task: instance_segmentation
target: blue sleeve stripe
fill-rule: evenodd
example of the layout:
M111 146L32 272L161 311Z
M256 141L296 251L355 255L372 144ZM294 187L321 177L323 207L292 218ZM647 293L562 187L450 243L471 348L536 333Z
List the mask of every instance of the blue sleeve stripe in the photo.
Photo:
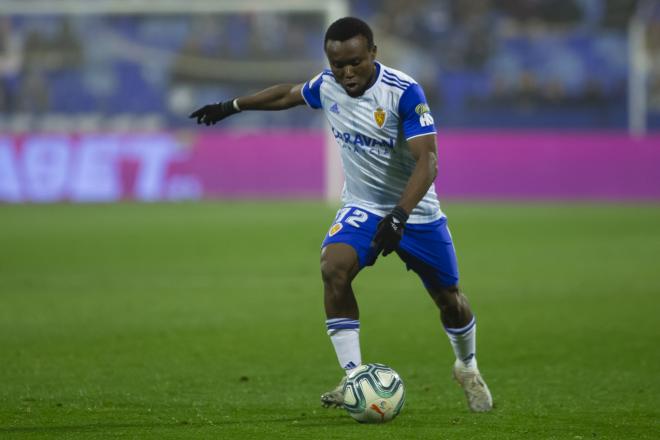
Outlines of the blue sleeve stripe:
M390 82L395 83L404 88L404 89L410 86L410 84L404 84L399 81L398 80L389 78L384 76L383 79L384 82L386 80Z
M302 97L306 104L310 107L313 107L307 99L305 95L305 91L306 83L301 89L301 93Z
M404 80L400 78L394 74L388 71L384 71L384 76L389 79L395 81L396 81L404 85L408 86L412 84L412 82Z
M308 105L312 108L321 108L322 106L321 102L318 88L316 90L316 94L310 85L307 83L302 87L302 92L303 98Z
M389 70L385 70L384 73L384 74L395 78L401 81L408 82L410 83L412 81L406 80L400 77L395 73L394 72Z
M390 85L404 91L406 90L406 87L400 84L388 81L383 78L382 81L384 83L388 85Z
M431 114L426 117L417 113L416 108L421 104L426 104L426 99L422 89L417 83L413 83L412 85L405 89L404 93L400 97L398 109L402 124L404 138L407 140L419 135L424 135L434 133L435 129Z
M322 107L322 105L320 93L320 89L323 82L323 77L332 74L325 70L312 79L305 83L302 89L302 93L304 101L312 108L318 109Z

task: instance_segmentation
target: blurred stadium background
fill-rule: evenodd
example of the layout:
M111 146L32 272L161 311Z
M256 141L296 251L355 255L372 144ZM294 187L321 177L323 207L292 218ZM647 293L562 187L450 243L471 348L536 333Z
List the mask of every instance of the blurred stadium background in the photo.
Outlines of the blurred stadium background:
M4 0L0 3L0 196L2 202L95 201L262 197L336 199L341 180L331 138L327 139L322 113L301 109L285 112L250 112L208 130L197 130L186 116L199 105L244 94L277 82L303 82L326 65L322 50L323 28L339 14L356 14L374 25L381 61L410 73L424 86L440 131L441 171L438 186L441 197L660 199L659 153L660 103L660 8L655 1L615 0L480 0L465 2L442 0L388 1L354 0L267 2L234 1L140 2L121 0L74 1ZM261 163L249 176L245 166L254 161Z
M660 2L639 0L0 0L0 438L272 438L605 439L656 439L660 420L658 259L660 247ZM307 81L326 65L321 43L327 23L345 14L356 14L372 24L381 62L410 73L424 86L439 132L438 192L457 244L462 284L479 318L479 364L495 396L496 410L488 415L467 414L461 390L450 383L451 353L431 302L395 257L384 258L355 281L361 307L363 359L392 364L407 382L408 398L404 412L394 423L373 429L355 424L344 412L318 409L318 394L337 382L339 370L325 332L318 264L319 245L337 209L341 178L337 150L321 112L301 107L284 112L244 112L210 128L197 126L187 115L200 105L233 97L279 82Z

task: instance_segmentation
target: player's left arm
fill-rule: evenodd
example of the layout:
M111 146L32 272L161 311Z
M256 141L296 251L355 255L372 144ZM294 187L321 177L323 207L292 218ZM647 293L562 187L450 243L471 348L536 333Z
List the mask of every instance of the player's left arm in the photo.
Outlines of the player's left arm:
M416 161L416 164L412 174L397 205L404 209L409 215L425 195L434 181L437 175L437 143L435 134L428 134L409 139L408 143L411 154Z
M397 248L403 234L403 230L410 214L425 195L435 179L437 174L437 150L435 134L427 134L414 137L408 140L409 149L416 162L415 167L399 200L396 207L386 216L380 222L371 245L379 252L386 256Z
M416 163L415 167L397 204L390 213L383 218L379 224L372 243L374 248L385 256L394 251L402 238L405 225L412 211L423 198L437 176L437 149L434 123L422 89L418 84L414 83L405 90L399 101L399 112L402 123L403 133L407 140L409 149Z
M437 153L436 132L433 119L423 91L417 83L412 83L404 92L399 101L399 111L403 134L407 141L410 152L417 163L397 204L405 213L407 217L427 193L437 174Z

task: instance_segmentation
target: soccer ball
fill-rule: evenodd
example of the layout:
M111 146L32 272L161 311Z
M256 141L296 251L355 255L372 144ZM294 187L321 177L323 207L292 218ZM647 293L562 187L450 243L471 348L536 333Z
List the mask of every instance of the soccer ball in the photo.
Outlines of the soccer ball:
M384 423L393 419L400 413L405 401L405 390L403 382L397 372L385 365L376 363L364 364L357 368L348 377L344 389L344 407L355 420L361 423Z

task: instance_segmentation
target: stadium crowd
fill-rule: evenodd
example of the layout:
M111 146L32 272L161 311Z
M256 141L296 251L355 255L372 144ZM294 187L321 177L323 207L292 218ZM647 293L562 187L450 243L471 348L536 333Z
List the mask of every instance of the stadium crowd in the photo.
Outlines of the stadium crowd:
M628 61L627 26L637 2L630 0L479 0L464 2L446 0L351 0L352 12L373 24L382 55L411 73L425 85L434 112L444 126L624 126ZM320 31L325 23L319 14L256 14L168 16L152 15L116 16L7 16L0 18L0 123L16 115L98 115L98 123L129 115L150 117L167 126L182 124L181 115L210 96L229 96L256 89L271 82L278 69L284 69L284 76L305 80L323 66ZM650 106L656 117L660 112L660 16L657 7L650 12L647 36L650 59L655 61L650 70ZM295 113L288 122L278 115L276 123L311 124L310 120ZM273 115L263 115L257 122L267 124ZM255 123L254 119L246 118L242 123Z

